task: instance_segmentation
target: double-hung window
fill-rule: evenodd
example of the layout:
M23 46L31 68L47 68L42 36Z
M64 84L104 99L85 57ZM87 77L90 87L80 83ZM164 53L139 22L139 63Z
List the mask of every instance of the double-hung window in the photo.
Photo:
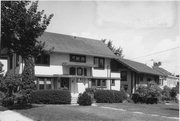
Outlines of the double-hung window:
M105 65L105 59L103 58L98 57L94 57L94 65L97 66L93 68L98 69L104 69Z

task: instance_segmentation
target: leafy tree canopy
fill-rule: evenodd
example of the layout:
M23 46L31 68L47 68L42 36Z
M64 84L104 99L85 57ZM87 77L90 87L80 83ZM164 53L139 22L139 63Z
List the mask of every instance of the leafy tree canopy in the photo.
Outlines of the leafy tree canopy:
M52 14L48 16L44 14L44 10L40 11L37 10L38 5L38 1L33 2L27 1L1 1L1 33L2 45L6 46L7 47L15 53L22 56L23 58L36 56L37 55L44 49L45 45L45 43L37 40L38 37L41 36L46 29L49 24L51 19L54 15Z
M106 44L109 49L116 55L121 57L122 59L124 57L123 53L123 49L120 47L117 48L113 45L111 40L108 41L106 39L102 39L101 41ZM107 41L107 43L105 42Z

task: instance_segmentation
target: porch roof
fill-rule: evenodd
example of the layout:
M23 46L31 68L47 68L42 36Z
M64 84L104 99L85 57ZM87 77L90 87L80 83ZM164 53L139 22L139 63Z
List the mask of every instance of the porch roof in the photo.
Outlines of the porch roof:
M131 60L119 58L117 61L124 65L130 69L138 73L141 73L155 75L160 76L161 75L162 77L162 74L148 66L142 63L136 62Z

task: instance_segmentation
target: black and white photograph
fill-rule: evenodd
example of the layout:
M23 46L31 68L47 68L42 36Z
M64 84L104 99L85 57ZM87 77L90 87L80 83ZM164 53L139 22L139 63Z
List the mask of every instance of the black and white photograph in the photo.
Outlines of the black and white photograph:
M53 1L49 0L1 0L1 28L0 51L0 121L179 121L179 99L180 63L180 0L66 0L57 0Z

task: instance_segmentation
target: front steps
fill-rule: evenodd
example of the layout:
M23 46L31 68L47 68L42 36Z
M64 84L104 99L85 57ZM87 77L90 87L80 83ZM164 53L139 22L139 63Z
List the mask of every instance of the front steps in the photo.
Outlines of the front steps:
M71 104L77 104L78 97L71 97Z

